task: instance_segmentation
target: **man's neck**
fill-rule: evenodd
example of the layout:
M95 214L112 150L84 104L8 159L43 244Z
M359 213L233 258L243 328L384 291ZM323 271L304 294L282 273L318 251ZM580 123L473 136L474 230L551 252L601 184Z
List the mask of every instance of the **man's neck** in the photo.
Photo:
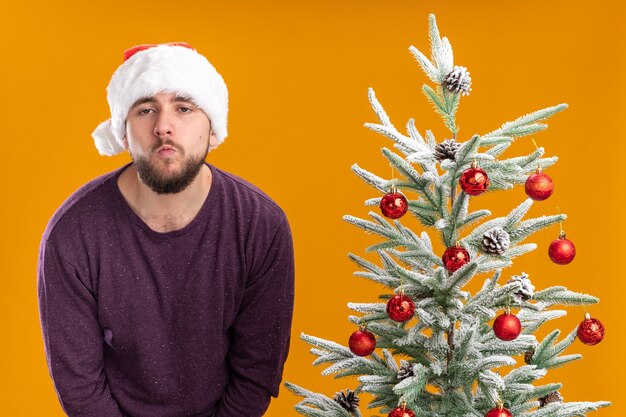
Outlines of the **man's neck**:
M118 186L123 196L133 211L152 229L158 232L167 232L181 229L191 222L196 216L207 198L212 182L212 174L208 166L204 165L197 176L187 188L179 193L173 194L159 194L155 192L142 182L135 169L134 165L130 165L118 178Z

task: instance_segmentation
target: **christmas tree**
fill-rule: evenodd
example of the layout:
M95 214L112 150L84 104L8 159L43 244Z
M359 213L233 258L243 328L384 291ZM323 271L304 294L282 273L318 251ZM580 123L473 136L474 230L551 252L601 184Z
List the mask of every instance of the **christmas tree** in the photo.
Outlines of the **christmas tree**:
M542 121L567 108L565 103L529 113L491 132L460 140L456 118L461 96L471 92L471 79L465 67L454 66L452 48L447 38L441 38L434 15L429 16L431 60L413 46L409 49L435 87L423 85L423 92L452 135L438 144L431 130L422 136L410 119L404 135L395 128L371 89L368 96L380 123L366 123L367 127L392 140L397 153L384 147L381 152L402 178L384 179L354 164L353 172L385 196L366 200L366 205L379 206L383 216L370 211L371 221L348 215L343 218L367 232L381 236L383 240L367 249L378 253L381 266L351 253L349 257L362 269L354 274L382 284L387 290L377 303L349 303L348 307L361 315L348 317L359 328L350 336L348 346L305 334L300 337L313 346L314 365L329 365L321 374L338 377L358 376L358 387L336 393L332 398L287 382L288 389L305 398L294 407L301 414L314 417L340 417L362 416L358 395L363 392L374 397L366 408L378 408L381 414L396 417L511 417L584 416L587 412L608 406L609 402L564 402L559 392L561 383L536 383L550 370L582 357L578 354L564 354L565 349L578 339L589 346L601 341L605 333L601 323L587 314L578 327L562 338L557 328L539 341L534 333L543 325L566 314L558 305L587 305L599 302L598 298L556 285L536 292L527 273L504 276L503 269L512 265L513 259L537 248L536 244L523 242L535 232L566 220L564 213L524 219L533 202L550 198L554 183L542 170L556 163L557 157L545 157L541 146L528 155L506 159L501 156L517 138L534 134L548 128ZM509 189L524 183L528 198L503 217L489 219L490 210L468 211L471 198L487 192ZM558 264L567 264L575 258L575 246L562 232L549 246L549 259ZM434 252L430 236L424 231L418 234L397 220L406 214L415 216L426 228L434 228L446 249L442 255ZM485 279L482 289L473 294L466 289L472 279Z

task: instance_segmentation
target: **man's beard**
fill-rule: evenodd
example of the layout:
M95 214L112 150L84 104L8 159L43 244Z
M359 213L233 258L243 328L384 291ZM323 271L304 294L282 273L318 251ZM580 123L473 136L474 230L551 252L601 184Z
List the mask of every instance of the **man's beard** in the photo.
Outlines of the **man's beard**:
M205 162L206 155L208 154L208 144L205 152L197 155L185 158L184 152L180 147L167 143L172 146L184 157L180 172L171 174L154 166L147 157L135 157L131 152L131 158L138 174L143 183L147 185L153 191L158 194L175 194L183 191L190 185L197 176ZM152 154L163 144L160 144L153 148Z

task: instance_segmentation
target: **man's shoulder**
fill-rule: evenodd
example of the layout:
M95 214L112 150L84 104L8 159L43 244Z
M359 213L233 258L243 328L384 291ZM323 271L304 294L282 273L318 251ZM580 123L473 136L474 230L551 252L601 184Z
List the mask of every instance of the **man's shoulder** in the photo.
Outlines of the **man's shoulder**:
M111 200L113 187L110 187L110 181L113 181L117 173L125 168L123 167L99 176L89 181L80 187L67 198L59 207L55 212L49 221L43 236L43 240L47 240L54 231L60 227L75 225L97 218L108 210L108 206Z
M286 218L285 212L271 197L258 187L245 179L216 167L212 166L213 170L220 176L221 183L225 193L226 198L233 198L237 199L242 210L252 215L257 214L269 217L280 223Z

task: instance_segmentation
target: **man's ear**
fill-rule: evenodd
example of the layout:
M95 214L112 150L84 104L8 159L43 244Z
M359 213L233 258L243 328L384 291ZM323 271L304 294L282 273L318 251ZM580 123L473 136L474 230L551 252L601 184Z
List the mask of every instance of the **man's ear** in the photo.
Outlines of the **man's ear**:
M209 133L209 149L212 149L218 146L218 140L212 128Z
M123 146L125 150L128 150L128 141L126 133L123 138Z

